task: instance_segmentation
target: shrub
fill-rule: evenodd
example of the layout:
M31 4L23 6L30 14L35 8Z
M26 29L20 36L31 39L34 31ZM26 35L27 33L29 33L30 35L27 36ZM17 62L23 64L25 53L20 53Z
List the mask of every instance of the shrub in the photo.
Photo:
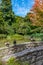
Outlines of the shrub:
M2 61L0 59L0 65L4 65Z
M20 61L15 59L15 58L12 57L12 59L11 57L7 63L7 65L21 65L21 62Z
M23 62L12 57L8 60L7 65L30 65L29 62Z

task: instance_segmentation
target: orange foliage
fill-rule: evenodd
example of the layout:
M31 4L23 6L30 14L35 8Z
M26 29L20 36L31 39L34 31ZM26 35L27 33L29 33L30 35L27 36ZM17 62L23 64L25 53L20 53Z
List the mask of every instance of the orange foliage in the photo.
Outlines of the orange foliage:
M36 8L38 7L39 9L43 10L43 0L34 0L35 2L32 9L30 10L36 12Z
M39 20L43 20L42 14L40 17L40 12L43 12L43 0L34 0L35 2L31 10L31 12L34 12L29 14L31 15L29 15L30 17L31 22L32 20L33 25L43 26L43 22L37 21Z

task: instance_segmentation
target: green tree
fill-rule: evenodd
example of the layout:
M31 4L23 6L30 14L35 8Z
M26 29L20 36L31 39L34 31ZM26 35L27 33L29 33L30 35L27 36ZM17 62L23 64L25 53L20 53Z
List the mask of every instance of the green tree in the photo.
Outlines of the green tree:
M14 21L15 23L15 16L12 10L11 1L12 0L2 0L0 4L0 34L13 34L14 32L13 33L13 28L11 26Z
M4 20L8 22L9 25L13 24L11 23L14 22L15 17L14 16L14 12L13 14L12 9L11 0L2 0L2 8L3 16Z

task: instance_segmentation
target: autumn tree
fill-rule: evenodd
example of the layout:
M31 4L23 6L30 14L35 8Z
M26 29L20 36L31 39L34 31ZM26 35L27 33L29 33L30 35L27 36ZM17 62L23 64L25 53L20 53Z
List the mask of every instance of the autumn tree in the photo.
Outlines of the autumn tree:
M43 28L43 0L35 0L35 2L31 10L32 14L31 12L30 16L31 21L32 19L33 25L42 26Z

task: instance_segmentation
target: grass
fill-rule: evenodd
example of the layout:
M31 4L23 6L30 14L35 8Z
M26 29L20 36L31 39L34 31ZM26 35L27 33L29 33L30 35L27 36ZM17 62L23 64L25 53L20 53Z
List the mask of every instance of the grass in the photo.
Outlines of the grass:
M5 42L10 42L8 43L13 44L13 41L16 40L17 44L19 44L25 42L29 42L29 36L24 36L16 34L14 35L8 35L7 38L0 39L0 47L1 47L5 46Z
M5 46L5 42L9 42L11 46L12 43L13 45L13 41L16 40L17 44L19 44L25 42L29 42L30 40L29 41L30 36L28 35L23 35L25 36L17 34L16 34L14 35L9 35L5 38L0 39L0 47L4 47ZM39 37L34 37L35 40L40 41L42 39Z
M6 65L30 65L29 60L28 62L24 61L24 63L20 60L12 57L12 58L9 59Z

